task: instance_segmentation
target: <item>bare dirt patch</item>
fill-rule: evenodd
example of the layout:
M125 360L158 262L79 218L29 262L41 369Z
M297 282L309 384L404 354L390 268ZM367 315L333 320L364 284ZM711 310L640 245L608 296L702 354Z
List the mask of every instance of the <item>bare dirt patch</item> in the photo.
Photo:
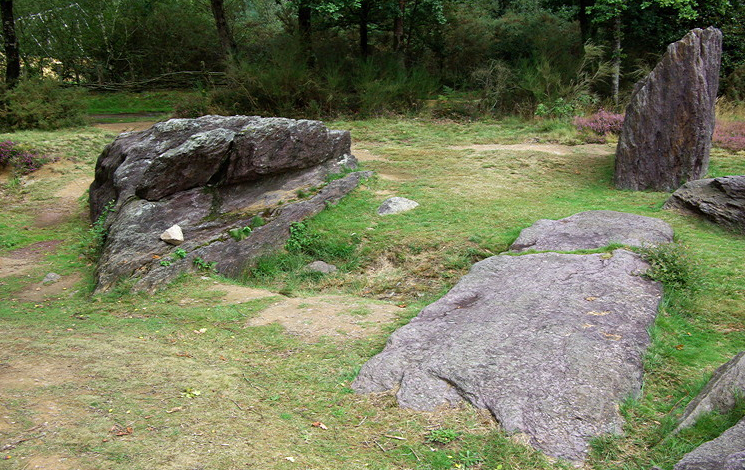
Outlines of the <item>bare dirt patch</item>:
M559 155L571 155L577 153L589 153L601 155L609 155L615 152L615 146L612 144L589 144L572 146L557 144L527 143L522 144L512 144L508 145L498 144L477 144L465 146L453 146L448 148L455 150L473 150L477 152L498 151L534 151Z
M8 363L0 363L0 391L6 392L13 389L27 390L39 387L44 387L63 384L75 380L75 371L72 364L68 364L52 361L47 358L42 362L29 358L17 359Z
M351 296L334 295L299 298L288 298L267 290L224 284L213 284L209 290L223 292L222 302L238 304L269 297L276 297L280 299L247 322L247 326L262 326L277 322L290 333L311 340L327 337L338 339L359 339L377 332L378 328L393 321L401 308L389 304Z
M224 293L221 298L224 303L235 304L245 303L250 301L280 295L267 290L226 284L213 284L208 290L220 292Z
M42 258L54 252L56 248L63 240L51 240L47 241L42 241L7 253L4 257L0 257L0 278L23 274L37 265Z
M74 287L82 278L79 274L75 274L64 277L57 282L45 285L40 282L32 285L17 295L18 300L33 302L41 302L45 300L58 298L72 291Z
M118 133L138 131L147 130L159 121L136 121L138 122L114 123L97 123L93 126L99 129L115 132Z
M50 456L35 456L28 458L23 469L33 470L31 469L40 470L77 470L82 468L77 460L58 455L52 455Z
M385 161L386 159L385 157L376 155L370 151L353 145L351 149L352 153L358 160L363 162L372 161Z
M390 323L395 317L400 307L382 303L374 303L363 299L344 296L319 296L306 298L288 298L278 302L261 312L259 316L248 321L248 326L260 326L278 322L291 334L314 340L323 337L328 337L336 339L357 339L366 337L375 332L380 326Z

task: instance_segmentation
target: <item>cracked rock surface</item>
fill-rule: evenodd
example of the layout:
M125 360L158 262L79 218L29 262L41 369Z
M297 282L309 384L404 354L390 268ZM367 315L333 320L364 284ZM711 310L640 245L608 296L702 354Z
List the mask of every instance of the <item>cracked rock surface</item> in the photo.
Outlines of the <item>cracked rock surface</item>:
M503 254L477 262L449 293L424 309L408 324L394 332L384 350L365 364L352 386L359 393L381 392L398 389L396 396L401 406L418 410L433 410L441 406L455 406L464 400L477 407L488 409L507 432L527 434L533 446L552 456L579 463L586 457L589 441L602 433L621 433L622 421L617 408L623 400L640 392L642 381L642 357L650 341L647 330L654 322L662 292L660 284L641 276L648 266L637 254L619 248L611 253L582 255L549 252L516 256Z
M369 172L352 173L326 184L327 175L357 167L350 150L351 140L348 132L329 130L321 122L250 116L204 116L197 119L174 119L157 124L147 131L124 133L105 148L97 162L95 179L90 189L91 221L103 220L107 235L97 270L97 291L107 290L120 280L133 278L134 290L154 290L192 267L196 259L203 266L214 266L219 273L235 276L255 257L282 246L289 237L289 225L319 212L352 190ZM160 233L174 225L181 226L185 241L177 248L159 239ZM250 236L233 238L229 231L251 227ZM252 226L258 215L266 223L261 226Z

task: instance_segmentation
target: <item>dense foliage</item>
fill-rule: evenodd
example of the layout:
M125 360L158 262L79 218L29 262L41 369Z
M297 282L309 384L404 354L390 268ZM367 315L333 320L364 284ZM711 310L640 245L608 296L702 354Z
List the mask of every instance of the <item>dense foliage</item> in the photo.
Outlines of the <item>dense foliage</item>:
M678 39L692 27L718 26L724 31L723 92L735 101L745 98L745 0L470 0L119 0L103 2L95 0L15 0L15 17L24 72L27 76L50 75L69 82L106 87L196 86L206 91L202 97L181 105L183 116L213 111L272 113L313 116L341 113L366 115L409 110L426 98L441 97L434 114L467 116L476 112L519 112L529 115L543 108L548 116L559 101L567 106L558 112L595 107L615 94L615 83L620 83L621 95L656 62L668 43ZM459 107L446 104L463 95Z

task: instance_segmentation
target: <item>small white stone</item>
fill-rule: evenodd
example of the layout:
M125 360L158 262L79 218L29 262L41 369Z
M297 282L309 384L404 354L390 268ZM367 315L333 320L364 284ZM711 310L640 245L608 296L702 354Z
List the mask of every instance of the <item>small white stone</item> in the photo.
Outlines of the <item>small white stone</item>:
M179 245L183 243L184 239L182 230L179 225L174 225L168 229L161 234L160 237L161 240L172 245Z

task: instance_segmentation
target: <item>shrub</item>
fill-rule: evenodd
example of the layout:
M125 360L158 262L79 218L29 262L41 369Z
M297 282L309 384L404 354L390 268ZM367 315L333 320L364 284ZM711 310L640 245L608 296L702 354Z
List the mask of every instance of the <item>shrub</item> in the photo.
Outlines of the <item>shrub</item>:
M735 152L745 150L745 122L739 122L717 121L713 137L713 142L718 146Z
M34 151L26 149L21 145L9 140L0 142L0 167L10 167L15 175L24 175L37 170L44 164L52 160L45 156L40 155Z
M85 104L82 98L82 91L72 88L65 88L57 81L50 79L30 79L21 81L13 88L2 93L3 106L0 110L0 124L7 129L32 129L51 130L66 127L74 127L85 123Z
M573 122L579 132L585 132L591 131L598 135L604 136L608 134L620 134L624 120L624 115L606 111L601 108L598 112L586 117L576 117Z

